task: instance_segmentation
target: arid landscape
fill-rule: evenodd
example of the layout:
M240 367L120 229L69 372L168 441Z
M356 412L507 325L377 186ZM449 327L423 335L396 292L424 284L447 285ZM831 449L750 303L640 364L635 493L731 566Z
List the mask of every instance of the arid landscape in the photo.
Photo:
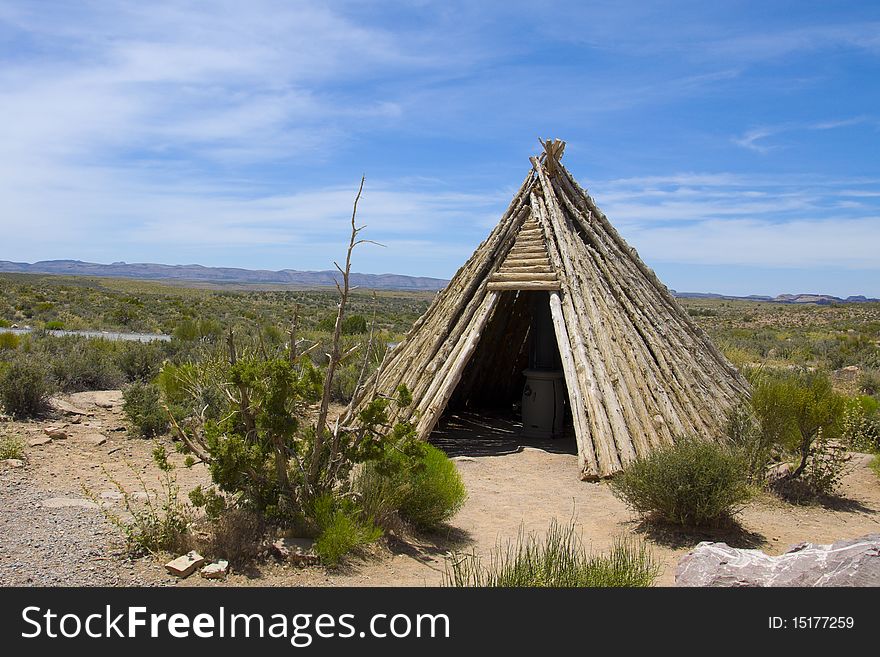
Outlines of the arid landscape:
M298 568L270 559L241 573L233 571L224 583L193 577L181 580L165 573L160 556L129 559L120 533L104 519L94 503L119 508L118 491L111 478L132 492L143 492L138 477L155 493L160 473L149 458L153 443L127 435L119 392L77 393L63 399L87 415L60 414L41 422L5 423L2 431L26 436L29 441L44 442L46 427L62 427L69 437L27 448L26 467L0 470L0 532L4 537L0 559L0 581L3 585L208 586L426 586L441 585L447 553L472 550L488 555L496 543L515 539L519 531L544 532L551 517L564 521L573 517L584 542L597 551L607 550L614 536L633 534L647 538L663 569L657 585L673 585L676 561L700 540L723 541L735 547L757 548L774 555L800 542L826 543L880 532L880 479L868 466L871 455L855 454L841 485L839 500L832 504L792 506L767 494L747 505L735 530L678 535L646 528L604 484L578 482L576 456L527 447L518 452L494 456L459 456L454 458L468 490L468 500L458 516L438 533L425 536L402 535L373 548L340 569ZM204 468L181 469L180 484L184 489L209 481Z
M0 277L0 383L3 496L0 582L13 585L226 583L232 585L634 586L723 584L773 586L784 569L791 584L871 584L878 578L872 558L880 508L880 304L863 297L784 295L772 300L707 296L676 299L624 240L561 161L567 143L549 139L496 227L439 293L359 290L350 265L363 229L356 220L364 177L355 197L348 248L333 291L225 285L14 273ZM734 551L734 557L713 557L706 541Z
M671 634L675 652L835 654L875 644L880 563L880 2L572 2L177 0L86 2L4 0L0 8L0 644L9 655L54 654L73 645L93 657L146 647L161 655L255 651L450 655L484 646L504 655L613 649L652 653Z

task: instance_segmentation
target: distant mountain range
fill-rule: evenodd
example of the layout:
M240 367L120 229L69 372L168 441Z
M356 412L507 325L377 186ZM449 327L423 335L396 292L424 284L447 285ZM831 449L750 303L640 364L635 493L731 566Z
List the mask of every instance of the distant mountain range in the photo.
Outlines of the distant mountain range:
M124 278L152 280L173 280L222 284L282 284L306 287L334 286L341 277L338 271L302 271L287 269L278 271L217 267L207 267L195 264L185 265L169 265L149 263L135 263L115 262L111 264L101 264L70 260L51 260L37 262L32 264L7 261L0 261L0 273L33 273ZM373 289L435 291L444 288L449 281L441 279L390 274L371 274L351 273L351 285Z
M288 269L277 271L203 266L195 264L177 265L115 262L107 265L73 260L51 260L32 263L0 261L0 273L32 273L158 280L173 280L215 284L274 285L280 284L310 288L332 286L341 278L338 271L303 271ZM817 304L878 302L880 299L855 296L843 298L821 294L783 294L775 297L758 295L736 296L707 293L670 291L679 298L695 298L754 301L796 304ZM444 288L449 280L426 277L416 277L394 274L371 274L351 273L351 283L362 288L391 290L436 291Z
M774 297L761 295L735 296L707 293L678 292L672 289L671 291L677 298L720 299L727 300L740 300L794 304L806 304L829 305L835 303L857 303L880 302L878 298L870 298L860 295L843 298L824 294L782 294Z

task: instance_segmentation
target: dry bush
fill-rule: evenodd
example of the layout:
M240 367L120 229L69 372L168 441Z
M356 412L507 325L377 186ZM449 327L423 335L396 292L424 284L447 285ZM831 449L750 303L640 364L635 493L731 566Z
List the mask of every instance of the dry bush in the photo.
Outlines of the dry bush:
M200 540L200 548L207 557L214 559L224 559L234 566L244 566L254 561L261 556L267 527L265 521L260 515L246 509L232 508L224 511L215 519L210 522L207 533L207 537Z

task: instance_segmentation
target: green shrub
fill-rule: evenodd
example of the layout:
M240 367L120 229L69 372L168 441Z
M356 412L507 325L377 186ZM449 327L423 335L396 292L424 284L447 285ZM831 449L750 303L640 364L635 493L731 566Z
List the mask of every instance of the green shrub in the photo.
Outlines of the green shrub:
M155 381L176 418L192 415L204 416L205 420L218 420L228 409L229 401L225 393L223 378L226 374L224 366L204 357L201 362L176 365L172 363L164 363Z
M179 497L180 489L174 473L174 467L168 460L168 455L162 444L157 444L153 451L153 458L162 473L160 480L160 491L155 493L148 488L139 470L129 464L132 473L142 488L138 496L126 489L104 469L104 473L122 495L122 503L126 514L121 514L101 504L93 493L86 491L99 506L105 518L125 534L128 551L133 556L163 552L181 553L189 550L191 541L189 530L193 520L191 510Z
M20 342L19 336L10 332L0 332L0 351L5 350L15 350L18 346Z
M762 372L753 375L751 403L756 416L759 420L764 441L795 454L799 462L789 478L795 479L802 475L806 468L813 449L813 444L820 435L827 440L834 440L840 436L844 405L844 399L834 391L830 380L826 374L819 372L800 371Z
M331 393L332 400L342 403L346 403L350 402L354 394L361 368L361 364L359 363L347 363L339 368L336 373L332 382Z
M880 396L880 370L866 370L861 373L859 384L859 390L864 394L876 397Z
M393 476L393 472L404 463L403 458L396 464L392 472L388 472L388 458L378 461L371 461L363 464L355 470L353 478L352 488L358 494L359 503L365 514L381 527L389 531L397 530L401 525L399 510L402 499L407 489L402 476Z
M521 533L516 543L504 547L496 546L487 566L475 552L467 555L456 554L446 560L445 586L509 587L650 587L659 574L660 568L645 543L619 538L615 540L609 553L605 555L592 555L588 553L575 533L574 522L561 528L554 519L543 541L532 535L525 539Z
M342 335L363 334L368 332L368 324L366 319L363 315L353 314L344 317L342 325ZM318 329L327 332L331 332L335 331L336 314L334 313L324 317L318 324Z
M844 408L842 420L842 427L841 431L843 440L854 450L866 452L880 452L880 402L869 396L862 396L847 401Z
M113 344L104 340L73 338L65 338L59 340L59 351L52 360L53 375L61 389L68 392L117 389L124 383L124 376L115 363L113 357Z
M314 550L324 564L331 567L338 565L345 555L360 547L377 541L384 533L372 521L364 517L364 513L349 500L342 498L335 498L328 494L317 497L312 506L312 515L319 532L314 545Z
M871 462L870 465L871 468L878 477L880 477L880 455L876 455Z
M4 436L0 438L0 460L5 459L22 459L24 456L25 441L19 436Z
M716 443L687 437L678 439L675 445L662 448L632 462L610 482L614 495L625 501L634 511L650 520L685 526L710 527L727 523L749 498L751 493L745 459L739 451Z
M57 320L52 320L54 321L49 321L45 323L44 327L47 331L52 330L64 330L64 322Z
M121 347L115 358L116 364L129 383L137 381L146 382L153 380L158 374L164 359L163 349L155 342L150 343L134 342L126 342Z
M126 386L123 392L123 410L130 424L132 433L141 437L149 438L164 434L168 430L169 422L167 415L161 404L159 388L155 385L136 382Z
M382 526L393 526L396 514L419 529L425 531L433 530L456 514L467 499L467 492L455 464L442 451L431 445L424 443L417 446L413 453L406 454L392 447L379 461L366 463L355 478L354 487L361 497L363 509Z
M35 417L47 410L49 398L53 391L53 385L48 370L42 361L24 356L20 356L9 363L0 373L0 401L6 413L18 417Z
M749 484L758 487L764 486L767 482L767 469L772 457L773 445L762 432L760 424L748 402L734 408L728 415L725 435L729 440L732 447L740 454L744 461L745 471Z
M427 444L424 455L408 473L407 481L409 485L407 493L403 498L399 509L401 516L419 529L428 530L434 529L441 523L450 519L460 510L467 498L467 492L455 464L440 450Z
M173 337L184 342L201 340L208 342L214 342L222 335L223 329L219 321L212 319L202 319L197 321L192 319L183 319L174 330Z

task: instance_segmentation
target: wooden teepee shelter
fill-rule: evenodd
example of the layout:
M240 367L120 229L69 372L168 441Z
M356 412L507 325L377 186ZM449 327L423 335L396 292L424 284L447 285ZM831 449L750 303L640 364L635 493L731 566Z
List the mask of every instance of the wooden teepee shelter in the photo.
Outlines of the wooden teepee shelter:
M546 141L542 155L531 158L532 168L496 227L437 297L400 344L388 353L380 368L356 396L352 409L374 394L390 395L402 383L412 392L413 403L394 418L414 421L420 438L427 438L448 406L488 397L513 399L522 388L521 375L534 303L549 303L578 450L582 479L610 476L631 460L682 435L698 435L711 439L719 436L727 411L748 393L748 385L622 237L560 162L565 142Z

